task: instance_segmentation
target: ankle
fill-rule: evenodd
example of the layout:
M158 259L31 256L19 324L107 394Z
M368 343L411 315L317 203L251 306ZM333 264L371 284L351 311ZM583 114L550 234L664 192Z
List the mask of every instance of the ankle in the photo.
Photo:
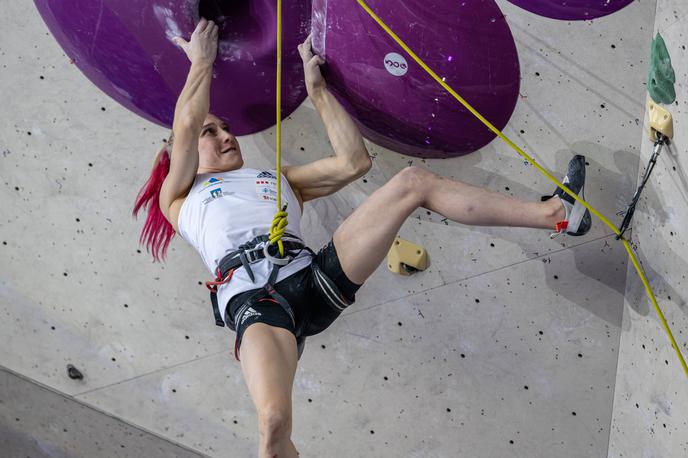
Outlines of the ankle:
M552 223L552 228L559 222L565 220L566 216L566 211L564 205L559 197L555 196L545 202L546 205L548 205L548 211L547 215L549 219Z

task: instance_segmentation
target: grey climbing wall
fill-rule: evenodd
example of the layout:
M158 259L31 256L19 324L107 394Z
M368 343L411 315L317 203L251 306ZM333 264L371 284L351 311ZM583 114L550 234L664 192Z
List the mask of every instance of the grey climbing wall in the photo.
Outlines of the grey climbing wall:
M597 221L587 237L550 240L548 231L461 226L421 209L406 222L400 235L429 249L431 268L412 277L395 277L382 266L357 295L357 301L329 330L308 340L294 382L293 440L302 456L365 457L603 457L632 455L640 446L663 445L654 456L681 456L686 427L680 413L685 379L612 231ZM85 405L202 454L213 456L256 456L258 434L255 411L238 364L232 357L233 333L215 326L203 281L210 278L196 253L179 238L173 240L167 264L154 264L137 243L142 223L129 217L136 193L148 175L151 161L168 132L127 112L94 87L61 51L30 2L4 2L0 25L0 178L0 336L0 364ZM506 133L559 178L573 153L585 154L589 165L586 198L611 220L632 195L649 149L643 134L646 68L655 15L655 1L638 1L612 15L594 21L566 22L539 17L501 0L518 49L522 72L521 95ZM474 154L450 160L418 160L368 144L374 162L370 173L336 195L307 204L302 225L307 244L316 249L328 241L336 227L370 194L410 163L440 174L534 201L555 187L501 142L494 141ZM680 341L685 345L685 236L678 222L685 217L686 163L678 148L664 154L645 200L636 217L640 253ZM332 154L324 126L308 101L282 125L286 163L304 163ZM274 129L240 139L247 167L265 168L274 163ZM677 77L685 82L686 63L677 53L685 32L676 25L683 6L676 0L657 17L667 17L665 38L676 61ZM51 424L30 418L41 411L24 411L10 434L51 438ZM65 407L61 412L76 426L90 427L90 443L109 441L110 429ZM66 376L68 363L80 368L85 378L77 381ZM0 400L16 396L10 381L0 387ZM83 447L73 456L116 456ZM18 405L2 403L3 418L10 420ZM69 427L62 440L83 438ZM684 85L676 90L680 104L686 104ZM125 437L121 442L131 450L135 443Z
M685 138L688 120L688 3L681 0L659 1L654 28L664 37L676 74L676 102L666 107L674 117L675 142L663 150L636 211L633 237L637 244L637 251L668 323L684 356L688 357L688 216L688 143ZM609 457L688 457L688 380L651 303L647 300L642 283L629 267L615 393ZM646 164L652 154L653 145L644 133L641 145L641 163Z
M0 455L4 458L86 458L97 457L120 458L200 458L206 456L179 445L171 438L164 438L131 424L130 420L124 421L75 399L41 385L9 370L2 368L0 373Z

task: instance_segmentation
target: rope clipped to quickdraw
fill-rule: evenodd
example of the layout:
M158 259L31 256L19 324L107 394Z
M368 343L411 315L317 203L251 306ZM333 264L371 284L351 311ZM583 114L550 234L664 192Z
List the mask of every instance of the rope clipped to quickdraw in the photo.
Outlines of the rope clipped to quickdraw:
M447 84L416 55L373 11L363 0L355 0L369 15L397 44L404 49L413 60L419 65L449 93L489 129L557 186L596 216L617 235L624 246L642 282L660 320L686 376L688 376L688 366L676 342L663 313L658 304L645 274L628 242L617 228L602 214L560 182L541 166L537 162L493 125L476 110Z
M285 231L288 221L287 219L288 213L286 212L287 204L281 207L281 67L282 45L282 7L281 0L277 0L277 67L276 100L276 165L277 187L277 211L274 216L270 230L269 239L271 244L277 244L279 249L280 256L284 257L284 248L281 238Z

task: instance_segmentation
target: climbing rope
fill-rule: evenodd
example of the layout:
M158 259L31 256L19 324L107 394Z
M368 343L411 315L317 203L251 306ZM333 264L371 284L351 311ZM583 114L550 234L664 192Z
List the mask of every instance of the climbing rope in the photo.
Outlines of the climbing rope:
M383 22L368 6L363 0L357 0L358 3L415 61L447 91L487 127L551 181L581 204L608 226L618 237L624 245L635 268L661 321L687 377L688 375L688 366L676 342L645 275L628 242L614 225L604 216L555 178L532 158L495 127L440 78Z
M287 204L281 207L281 67L282 45L282 5L281 0L277 0L277 60L276 105L276 166L277 188L277 211L274 215L270 230L269 237L270 244L277 243L279 250L280 256L284 257L284 248L281 238L285 231L288 221Z

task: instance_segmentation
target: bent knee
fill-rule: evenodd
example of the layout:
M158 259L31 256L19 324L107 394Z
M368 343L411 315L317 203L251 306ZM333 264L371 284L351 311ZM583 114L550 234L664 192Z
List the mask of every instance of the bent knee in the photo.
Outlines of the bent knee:
M402 194L415 194L419 196L424 196L430 181L434 179L437 175L421 167L415 166L407 166L399 172L390 180L389 184L396 187Z

